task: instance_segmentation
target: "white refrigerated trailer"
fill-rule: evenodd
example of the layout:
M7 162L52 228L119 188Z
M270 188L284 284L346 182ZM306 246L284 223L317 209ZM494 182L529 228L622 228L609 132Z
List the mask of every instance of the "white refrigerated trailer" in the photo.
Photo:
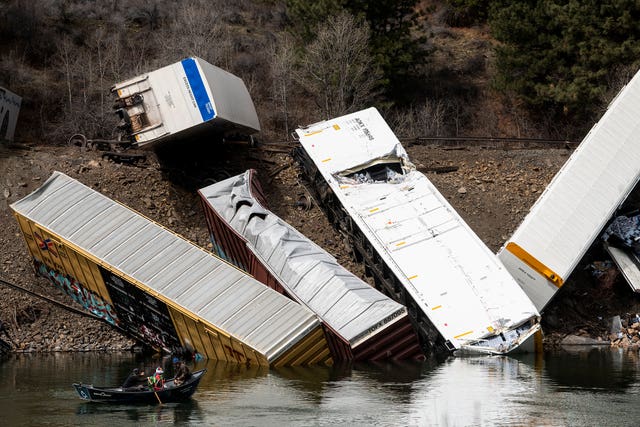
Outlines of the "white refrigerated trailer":
M541 312L564 283L612 217L634 188L640 177L640 120L637 115L640 108L640 74L636 74L630 82L620 91L598 123L593 127L539 198L523 221L497 254L505 266L529 296Z
M450 352L459 350L495 354L505 354L518 350L533 350L534 337L540 328L538 311L498 259L471 229L425 175L416 170L398 139L374 107L358 112L297 129L301 150L297 153L305 177L331 220L347 235L382 289L398 301L406 304L419 335L428 346Z
M112 90L116 97L116 110L122 121L123 139L129 140L137 148L153 148L160 143L201 135L209 132L227 136L233 135L249 138L260 131L260 125L253 101L242 79L197 57L189 57L181 61L116 84Z

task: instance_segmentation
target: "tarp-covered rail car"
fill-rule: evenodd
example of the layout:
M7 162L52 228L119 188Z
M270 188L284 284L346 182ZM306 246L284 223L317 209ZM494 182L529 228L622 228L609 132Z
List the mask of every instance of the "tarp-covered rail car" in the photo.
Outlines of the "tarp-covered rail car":
M232 362L273 366L322 363L331 364L332 359L320 320L312 312L260 283L242 271L136 212L59 172L55 172L39 189L11 205L23 234L38 273L46 277L86 308L131 336L156 348L170 352L186 349L197 352L208 358Z
M327 329L327 334L334 360L370 360L424 358L416 335L405 307L373 288L338 264L334 257L329 254L275 214L267 209L255 171L249 170L242 174L211 185L199 190L213 243L219 254L249 272L260 281L308 307L318 315Z
M533 350L534 339L540 329L539 314L533 304L500 262L424 175L416 170L403 147L376 109L372 108L295 130L301 146L295 153L303 174L315 197L334 225L349 236L354 247L375 279L378 286L386 288L388 294L406 305L424 345L436 353L449 354L458 350L495 354L504 354L518 350Z

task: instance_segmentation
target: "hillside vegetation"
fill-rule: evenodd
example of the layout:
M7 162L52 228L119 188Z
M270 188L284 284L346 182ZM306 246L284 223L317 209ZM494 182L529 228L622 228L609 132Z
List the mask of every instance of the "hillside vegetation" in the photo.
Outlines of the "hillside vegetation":
M17 134L19 140L60 145L78 131L92 138L113 138L116 121L109 89L117 82L194 55L238 75L245 81L257 106L265 140L286 140L294 127L375 105L381 110L400 136L451 136L468 135L561 138L579 140L635 69L639 50L637 18L639 7L631 1L579 2L575 1L497 2L478 0L421 1L401 0L370 2L358 0L265 0L225 2L218 0L155 1L125 0L98 2L83 0L10 0L0 3L0 85L24 97Z

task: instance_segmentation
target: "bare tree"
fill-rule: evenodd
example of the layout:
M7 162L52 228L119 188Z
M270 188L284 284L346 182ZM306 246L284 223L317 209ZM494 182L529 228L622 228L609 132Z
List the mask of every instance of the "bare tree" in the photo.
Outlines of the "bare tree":
M318 106L325 117L335 117L365 107L377 97L381 73L374 64L369 48L369 31L366 25L345 11L327 21L319 27L316 38L307 48L302 58L296 78L302 86L306 88L315 99Z
M275 120L283 122L285 139L289 140L289 96L293 79L293 73L295 62L295 49L294 44L290 36L285 33L277 38L276 42L272 44L269 50L270 67L272 79L271 94L271 99L279 113Z
M67 107L69 112L71 112L73 108L73 100L72 81L74 81L74 76L72 75L73 61L73 45L71 41L68 37L63 37L58 44L58 54L54 61L62 66L61 67L64 74L66 89L66 96L68 104Z
M221 6L216 1L198 0L189 0L180 3L180 7L176 7L175 14L169 24L157 31L157 44L162 47L163 54L159 55L156 66L167 65L188 56L198 56L211 63L227 68L228 64L220 64L229 58L229 48L228 36L217 12Z
M443 101L426 99L421 105L412 105L406 109L398 110L394 110L386 114L392 127L399 136L406 138L415 138L425 136L441 136L445 129L445 121L447 114L447 107Z
M75 43L68 37L61 39L57 46L58 53L54 59L54 66L62 74L65 85L66 99L63 106L63 122L54 132L55 136L65 139L74 133L82 133L91 138L100 137L112 137L116 122L112 109L112 100L108 89L119 79L118 73L123 67L131 63L131 59L122 56L129 51L121 46L123 40L115 33L110 33L101 28L89 34L84 43Z

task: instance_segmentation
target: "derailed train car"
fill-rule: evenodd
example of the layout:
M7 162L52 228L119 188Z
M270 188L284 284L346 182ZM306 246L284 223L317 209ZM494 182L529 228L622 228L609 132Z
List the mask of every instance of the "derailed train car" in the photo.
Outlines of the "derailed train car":
M295 154L310 188L332 223L349 236L358 258L363 259L377 286L398 301L406 305L424 345L437 354L449 354L458 350L494 354L504 354L519 350L532 350L540 329L539 314L533 304L495 256L468 226L430 181L412 165L403 147L375 108L365 110L295 130L301 146Z
M238 363L274 366L322 363L333 363L320 321L312 312L260 283L240 270L139 214L59 172L55 172L39 189L11 205L34 261L36 270L93 313L129 335L161 350L175 352L185 349L195 351L208 358Z
M370 286L338 264L334 257L318 246L272 212L268 210L258 181L253 170L249 170L242 174L211 185L199 190L213 244L218 254L247 271L259 280L303 305L308 307L319 316L327 331L327 336L334 360L370 360L424 358L423 353L405 307Z
M500 259L540 310L542 311L572 273L607 226L617 216L637 215L640 204L638 185L640 178L640 121L636 115L640 105L640 72L638 72L610 103L606 112L593 127L552 180L521 223L498 253ZM640 272L635 256L627 245L613 246L617 243L610 242L609 252L633 288L640 286Z
M247 138L260 131L259 120L251 97L242 79L197 57L190 57L175 63L115 84L111 90L116 96L116 112L122 120L121 127L124 139L129 140L135 147L147 149L159 146L171 141L183 141L187 138L205 133L216 133L223 136L236 135Z

